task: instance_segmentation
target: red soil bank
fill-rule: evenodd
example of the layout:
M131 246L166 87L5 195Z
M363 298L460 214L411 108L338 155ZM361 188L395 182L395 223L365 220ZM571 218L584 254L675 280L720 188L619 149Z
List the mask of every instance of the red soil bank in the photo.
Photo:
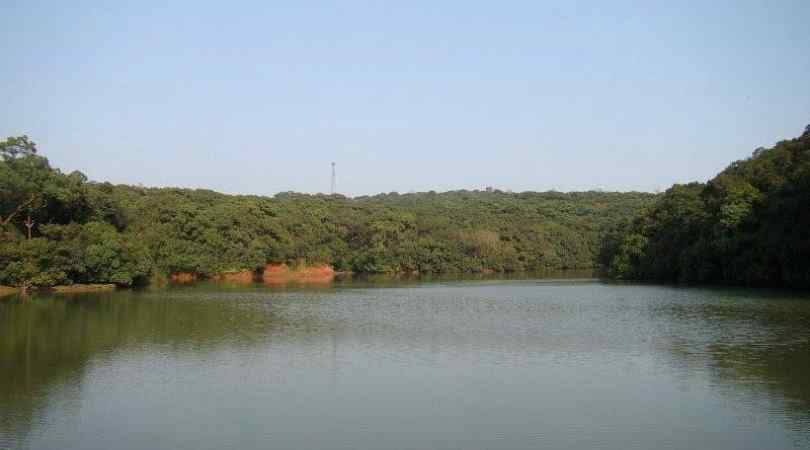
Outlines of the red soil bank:
M265 268L262 277L263 282L270 284L303 283L329 283L335 278L335 272L332 267L327 265L303 266L292 270L285 264L268 264Z
M213 280L220 282L247 284L254 282L254 273L251 271L241 271L239 272L227 272L218 274L213 277Z
M17 288L5 286L0 286L0 296L2 296L14 294L18 292L20 290Z
M190 283L196 281L197 277L196 274L187 272L180 272L176 273L171 273L170 278L171 282L176 283Z

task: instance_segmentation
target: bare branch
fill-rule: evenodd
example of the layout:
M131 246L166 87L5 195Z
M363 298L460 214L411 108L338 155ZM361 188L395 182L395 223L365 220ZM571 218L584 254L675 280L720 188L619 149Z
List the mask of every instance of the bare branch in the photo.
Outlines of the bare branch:
M0 221L0 225L4 226L11 222L12 219L26 207L32 204L36 199L36 194L32 194L30 198L25 202L21 204L4 219Z
M32 229L35 223L29 214L24 224L27 228L27 236L29 240L31 239L32 235Z

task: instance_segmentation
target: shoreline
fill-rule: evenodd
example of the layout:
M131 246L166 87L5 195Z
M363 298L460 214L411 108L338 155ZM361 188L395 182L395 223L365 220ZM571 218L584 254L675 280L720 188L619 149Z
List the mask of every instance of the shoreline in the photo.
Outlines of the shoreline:
M209 277L203 277L189 273L177 273L168 275L167 283L155 283L151 282L141 286L120 286L108 283L75 284L24 288L9 286L0 286L0 297L23 293L57 293L61 294L106 292L144 287L168 285L174 286L191 285L202 283L211 283L227 285L252 285L272 287L290 285L324 285L343 280L352 279L359 281L380 278L394 280L418 280L469 279L509 277L523 278L555 273L575 272L580 273L591 272L591 269L574 269L555 271L532 272L528 271L508 272L485 271L474 273L420 273L416 272L374 273L343 271L335 271L327 266L320 266L292 269L280 265L264 274L254 274L250 272L226 272Z

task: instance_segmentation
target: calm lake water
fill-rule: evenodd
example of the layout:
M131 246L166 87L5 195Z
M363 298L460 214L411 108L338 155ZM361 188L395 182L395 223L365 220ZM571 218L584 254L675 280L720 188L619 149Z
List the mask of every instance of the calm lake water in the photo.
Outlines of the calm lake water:
M0 301L0 448L65 449L629 449L768 449L810 448L810 298L796 293L751 290L608 284L592 280L525 279L427 282L348 282L317 288L230 287L212 285L77 295L45 295Z

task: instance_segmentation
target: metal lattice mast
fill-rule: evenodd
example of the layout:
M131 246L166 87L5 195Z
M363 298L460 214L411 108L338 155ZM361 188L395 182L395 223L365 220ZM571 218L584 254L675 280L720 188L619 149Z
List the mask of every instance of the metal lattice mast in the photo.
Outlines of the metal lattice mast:
M336 171L335 166L336 166L335 162L332 162L331 165L332 169L331 180L331 193L333 196L336 192Z

